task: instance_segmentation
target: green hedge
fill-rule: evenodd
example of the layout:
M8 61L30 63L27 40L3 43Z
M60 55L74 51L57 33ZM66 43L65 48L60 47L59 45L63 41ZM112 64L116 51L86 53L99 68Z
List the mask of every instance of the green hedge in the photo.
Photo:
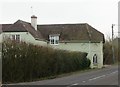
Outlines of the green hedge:
M20 43L11 42L7 43L4 42L3 44L2 57L2 63L3 71L2 76L3 83L14 82L18 82L31 81L45 77L53 76L56 75L64 73L66 73L78 70L82 70L88 68L89 68L90 64L90 60L86 58L87 54L88 53L76 52L71 52L59 50L56 50L51 48L39 46L33 45L32 44Z

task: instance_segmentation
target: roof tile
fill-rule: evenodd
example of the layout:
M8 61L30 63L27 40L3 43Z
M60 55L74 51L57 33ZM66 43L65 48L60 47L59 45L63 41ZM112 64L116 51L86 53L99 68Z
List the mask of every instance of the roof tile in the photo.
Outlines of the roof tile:
M54 34L60 34L60 40L61 42L68 41L74 41L72 42L76 41L74 42L79 41L83 41L84 43L84 41L88 42L89 41L94 42L98 42L103 41L104 43L104 34L100 32L88 24L87 23L79 24L54 24L42 25L38 25L37 27L38 31L37 31L32 27L30 23L20 20L19 20L13 24L3 24L2 27L2 31L5 32L27 32L31 33L32 36L36 39L49 40L49 35Z

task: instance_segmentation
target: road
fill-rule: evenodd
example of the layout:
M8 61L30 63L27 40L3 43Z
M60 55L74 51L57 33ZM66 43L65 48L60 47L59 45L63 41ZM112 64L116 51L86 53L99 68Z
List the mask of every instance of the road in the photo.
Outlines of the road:
M66 87L71 87L77 85L118 85L118 67L116 66L110 66L105 68L97 70L92 70L88 72L80 73L77 74L64 77L58 78L47 80L39 81L31 82L21 83L17 83L17 85L66 85Z

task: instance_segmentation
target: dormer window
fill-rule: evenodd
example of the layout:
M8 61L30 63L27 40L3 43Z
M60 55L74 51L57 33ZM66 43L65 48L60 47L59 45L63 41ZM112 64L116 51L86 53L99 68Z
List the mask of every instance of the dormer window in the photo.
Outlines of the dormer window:
M49 35L50 44L53 45L58 45L59 43L59 35Z

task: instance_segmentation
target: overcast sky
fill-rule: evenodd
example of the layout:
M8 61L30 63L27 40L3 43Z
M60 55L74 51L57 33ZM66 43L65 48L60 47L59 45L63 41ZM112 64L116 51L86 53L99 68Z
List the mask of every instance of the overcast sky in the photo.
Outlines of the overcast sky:
M120 0L0 0L0 24L15 23L18 19L29 22L31 21L30 17L32 16L30 15L36 15L38 18L37 24L54 24L79 23L87 23L89 24L98 30L105 34L105 37L111 36L111 25L114 24L118 24L118 1ZM117 34L118 27L114 26L114 32L116 36ZM31 8L32 5L32 10Z

